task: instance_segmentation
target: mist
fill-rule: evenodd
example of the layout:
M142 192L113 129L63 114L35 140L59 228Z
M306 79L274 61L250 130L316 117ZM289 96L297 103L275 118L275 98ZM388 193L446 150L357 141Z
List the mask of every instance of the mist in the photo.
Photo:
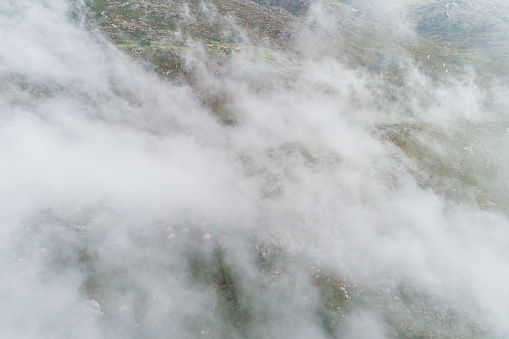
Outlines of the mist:
M438 83L404 55L398 62L403 73L400 88L389 83L383 75L331 56L320 39L337 35L333 13L317 4L311 6L306 20L319 23L318 28L303 31L294 47L302 52L291 73L280 66L294 57L284 51L271 63L244 55L212 72L203 49L187 54L186 66L193 71L195 85L169 81L114 46L86 16L86 5L78 1L7 0L0 4L0 276L0 338L222 338L257 337L302 338L385 338L422 335L440 337L509 337L509 259L508 132L507 105L507 84L499 79L482 88L475 86L476 70L466 70L463 76ZM227 122L203 98L209 96L225 96ZM246 38L250 35L229 17L223 34L238 34ZM210 20L222 20L211 4L203 2L203 9L215 13Z

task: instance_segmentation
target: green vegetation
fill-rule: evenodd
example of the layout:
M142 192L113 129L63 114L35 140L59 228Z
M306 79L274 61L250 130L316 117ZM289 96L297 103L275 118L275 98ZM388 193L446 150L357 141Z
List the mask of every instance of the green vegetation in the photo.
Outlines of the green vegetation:
M231 47L246 46L240 33L229 28L229 22L226 18L231 16L250 36L254 45L265 45L249 49L252 56L273 62L278 49L298 55L301 51L294 49L296 38L302 30L315 30L315 28L299 16L268 6L262 6L248 0L211 0L208 12L199 6L199 2L188 2L188 15L183 12L183 0L168 2L147 1L141 4L127 1L97 0L87 0L99 26L119 47L126 48L135 44L139 47L155 46L171 50L178 54L209 44ZM396 69L392 65L397 64L408 55L414 59L423 72L437 80L444 81L451 77L464 78L465 67L472 66L478 70L479 81L485 78L507 76L509 69L507 42L501 42L482 50L473 48L465 49L452 46L444 47L448 42L438 37L438 33L444 33L439 26L422 31L422 37L409 38L378 23L371 21L372 17L364 14L370 12L372 4L368 1L363 7L357 2L351 3L346 1L324 0L323 5L340 19L335 30L327 33L328 40L313 42L314 48L322 54L336 57L355 67L363 67L374 73L391 73ZM435 8L432 1L408 1L406 5L408 13L420 13L424 11L432 18ZM466 40L470 34L465 31L450 31L455 40ZM224 54L236 54L229 51L208 48L218 57ZM173 75L181 70L168 68L166 72ZM397 74L388 74L387 79L397 78ZM274 5L272 1L260 1L260 3ZM305 1L290 6L305 6ZM195 46L187 46L187 41L194 41ZM172 68L173 62L163 63L158 62ZM262 40L271 42L261 44ZM144 57L144 53L135 56Z
M238 277L233 267L225 261L225 254L220 248L216 248L210 257L203 253L194 253L190 255L191 283L200 285L205 288L215 290L216 300L211 310L224 320L227 327L222 329L223 336L230 337L234 333L238 333L245 337L247 334L253 318L253 312L249 305L247 298L238 281Z
M321 306L318 310L318 315L322 322L324 328L328 334L334 337L338 336L341 327L344 321L344 314L348 312L347 307L350 298L347 290L339 279L330 274L322 274L315 278L314 285L320 295Z

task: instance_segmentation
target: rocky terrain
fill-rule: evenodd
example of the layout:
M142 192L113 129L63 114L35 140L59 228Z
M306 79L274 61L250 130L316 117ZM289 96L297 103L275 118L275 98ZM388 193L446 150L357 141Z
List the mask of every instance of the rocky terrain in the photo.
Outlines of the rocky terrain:
M362 66L373 72L386 73L391 77L397 76L396 68L406 58L412 59L424 72L439 79L449 76L463 77L465 67L472 65L477 68L481 77L507 76L508 64L506 49L508 39L503 28L504 16L493 16L490 10L505 13L503 4L479 6L464 2L454 3L417 1L397 2L376 6L376 2L354 2L324 1L314 4L324 15L335 19L325 28L302 15L309 10L310 1L254 1L246 0L198 2L173 1L169 2L151 1L90 1L89 5L101 30L116 43L130 45L173 46L173 52L178 47L194 42L203 45L211 41L217 41L218 45L228 44L248 46L263 46L270 51L282 49L295 55L318 53L332 55L354 66ZM403 24L418 32L418 37L400 29L389 22ZM476 53L478 47L491 47L483 53ZM464 36L478 39L474 43ZM386 16L384 10L393 13ZM391 21L380 21L385 18Z
M509 333L507 322L509 179L507 82L509 71L506 44L507 6L503 1L433 0L166 0L99 0L42 2L34 0L21 0L0 5L0 18L9 23L0 38L7 48L0 50L0 100L7 112L0 124L0 162L6 174L0 178L1 202L6 206L1 229L0 260L5 283L0 285L0 313L11 338L269 338L505 338Z

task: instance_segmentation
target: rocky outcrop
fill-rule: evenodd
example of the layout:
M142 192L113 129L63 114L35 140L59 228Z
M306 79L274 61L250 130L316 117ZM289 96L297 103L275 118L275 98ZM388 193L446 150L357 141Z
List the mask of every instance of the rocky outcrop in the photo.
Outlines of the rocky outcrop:
M251 0L257 3L264 5L275 6L279 6L292 13L293 14L301 15L306 13L309 8L311 0Z
M496 0L482 1L460 0L442 0L420 8L411 16L418 22L417 31L426 36L435 37L444 42L451 42L451 46L462 48L470 47L484 47L499 43L504 38L500 35L507 31L507 24L509 16L508 7L506 3Z

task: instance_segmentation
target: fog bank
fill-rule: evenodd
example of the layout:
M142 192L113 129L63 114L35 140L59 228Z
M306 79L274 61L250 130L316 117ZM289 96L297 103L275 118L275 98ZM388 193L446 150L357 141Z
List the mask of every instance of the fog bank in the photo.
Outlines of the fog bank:
M226 71L218 75L206 69L206 56L195 53L186 61L203 88L222 90L228 98L227 110L235 117L234 124L225 124L197 94L196 86L171 84L117 49L86 22L82 3L59 0L48 1L22 0L0 3L0 206L0 298L0 336L7 338L185 338L189 337L374 338L425 335L441 337L508 337L509 295L508 147L508 135L498 131L507 121L507 100L488 97L506 90L501 86L476 90L460 80L437 85L409 62L401 88L389 88L384 78L331 57L303 56L296 72L289 77L248 57L224 67ZM486 109L489 99L505 113Z

